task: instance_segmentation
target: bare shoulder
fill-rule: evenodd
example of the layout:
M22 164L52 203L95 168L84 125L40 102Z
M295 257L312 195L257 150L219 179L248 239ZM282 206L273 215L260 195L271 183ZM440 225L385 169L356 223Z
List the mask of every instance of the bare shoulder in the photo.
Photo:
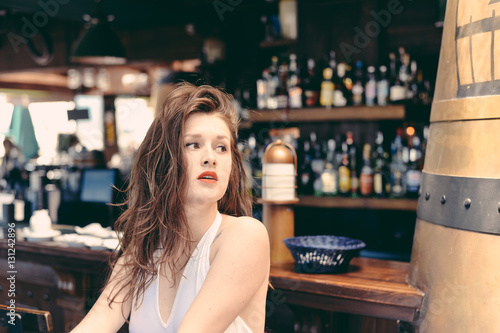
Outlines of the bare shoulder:
M268 241L268 235L266 227L264 226L262 222L252 217L246 216L236 217L224 215L225 219L225 223L222 231L225 232L238 239L250 239Z
M269 252L269 239L266 227L258 220L252 217L236 217L225 215L223 215L223 223L213 244L216 251L223 249L246 255L263 255Z

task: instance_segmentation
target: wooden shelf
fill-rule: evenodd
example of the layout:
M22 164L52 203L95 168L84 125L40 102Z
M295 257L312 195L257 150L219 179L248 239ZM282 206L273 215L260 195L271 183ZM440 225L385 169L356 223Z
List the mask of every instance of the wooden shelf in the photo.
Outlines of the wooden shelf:
M324 197L304 196L299 198L299 202L296 206L307 207L330 208L361 209L390 210L417 211L417 204L418 200L414 199L400 198L402 199L370 198L362 198L336 197Z
M264 41L260 42L260 47L263 48L270 48L286 46L294 45L297 41L296 40L288 39L276 39L278 40L268 41Z
M391 105L387 106L373 106L351 107L313 108L293 109L285 110L281 109L273 110L251 110L249 119L252 123L273 122L311 122L334 121L348 121L346 120L361 121L390 120L403 120L405 117L405 109L404 105Z

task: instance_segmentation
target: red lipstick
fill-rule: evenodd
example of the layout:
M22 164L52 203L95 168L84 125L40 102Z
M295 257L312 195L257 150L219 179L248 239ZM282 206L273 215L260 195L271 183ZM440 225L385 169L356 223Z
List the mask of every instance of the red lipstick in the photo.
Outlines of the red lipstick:
M216 173L212 171L205 171L198 176L198 180L199 180L206 183L215 183L218 179L218 177Z

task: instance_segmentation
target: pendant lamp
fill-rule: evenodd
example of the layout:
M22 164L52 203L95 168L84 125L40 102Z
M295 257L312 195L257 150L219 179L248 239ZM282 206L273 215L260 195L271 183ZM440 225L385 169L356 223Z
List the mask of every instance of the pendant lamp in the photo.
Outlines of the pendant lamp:
M87 22L84 31L75 43L74 49L71 58L71 62L94 65L115 65L124 64L126 61L124 48L118 36L112 28L110 22L115 18L111 15L106 16L102 14L99 6L95 18L85 14L84 18ZM96 1L98 5L100 1Z

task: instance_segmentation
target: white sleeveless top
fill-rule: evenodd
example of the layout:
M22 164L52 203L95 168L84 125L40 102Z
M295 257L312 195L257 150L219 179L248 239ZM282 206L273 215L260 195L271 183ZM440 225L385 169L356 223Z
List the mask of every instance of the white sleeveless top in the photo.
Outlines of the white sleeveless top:
M133 302L130 318L129 333L149 332L147 333L163 332L176 333L184 317L203 284L210 268L209 257L211 245L216 237L216 233L221 224L222 216L218 211L216 218L199 242L192 255L185 267L181 278L168 321L166 323L162 320L159 309L158 274L145 291L143 301L140 307L136 308L135 299ZM238 316L225 331L225 333L252 333L251 329L247 326L245 322Z

